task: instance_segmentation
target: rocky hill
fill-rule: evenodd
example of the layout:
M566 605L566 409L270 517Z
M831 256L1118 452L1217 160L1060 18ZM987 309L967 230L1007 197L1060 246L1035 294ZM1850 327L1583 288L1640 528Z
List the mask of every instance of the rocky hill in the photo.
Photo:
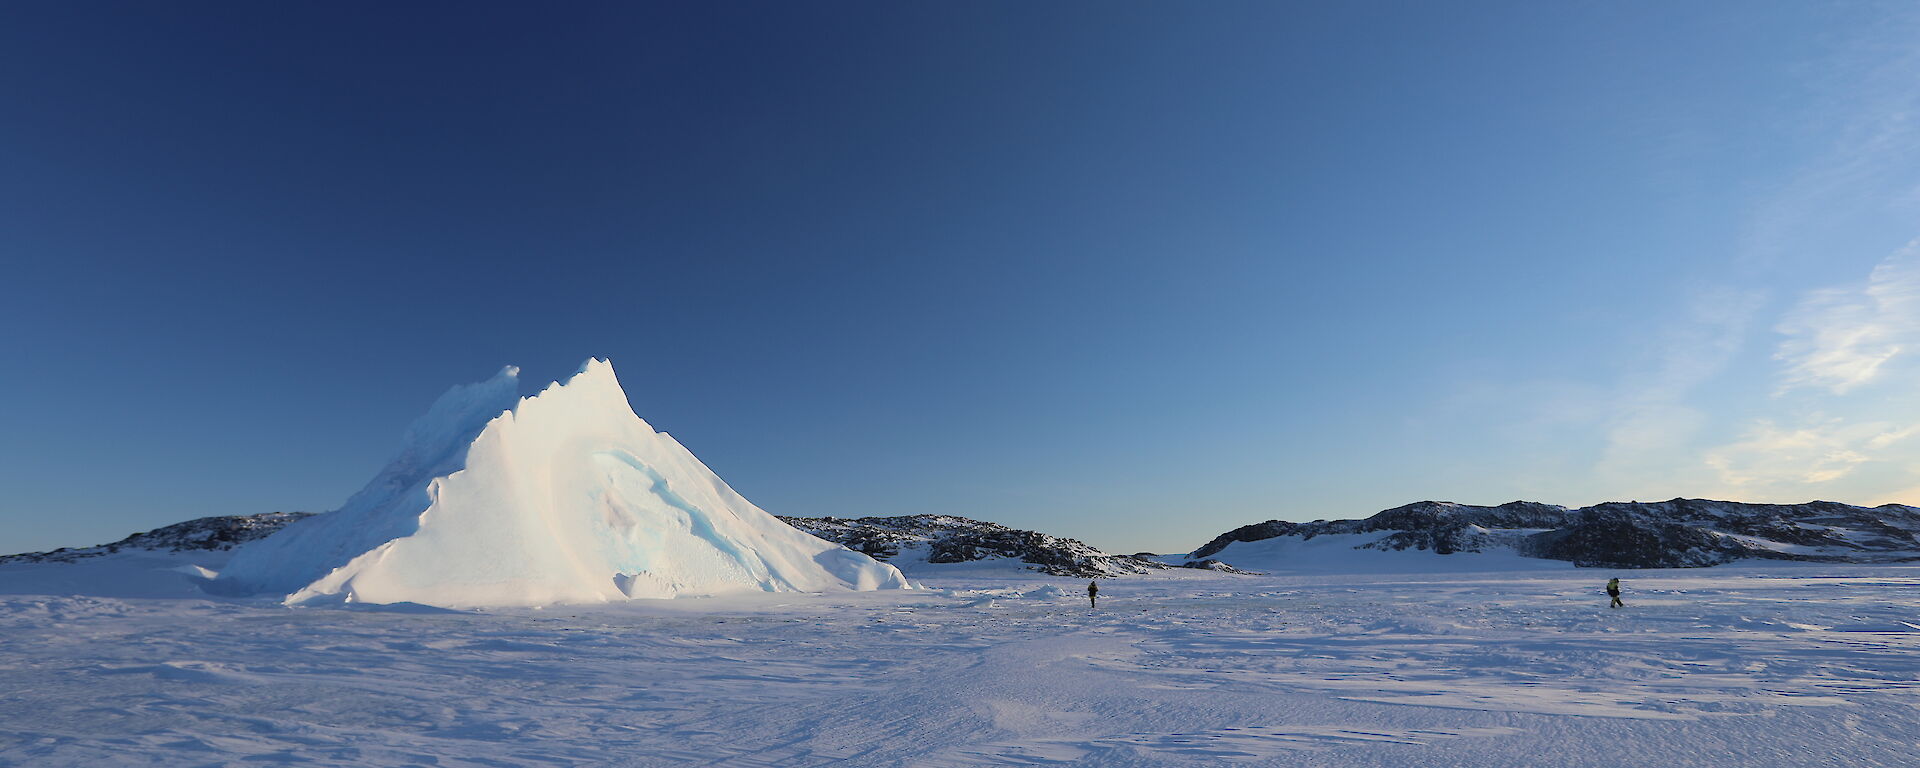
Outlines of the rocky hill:
M1141 573L1168 566L1139 556L1111 555L1076 540L951 515L916 515L895 517L821 518L780 517L786 523L826 540L833 541L910 571L914 562L942 564L1005 558L1024 563L1026 568L1053 575L1091 579Z
M1709 566L1749 558L1865 563L1920 560L1920 508L1889 504L1871 508L1821 501L1798 504L1764 504L1675 498L1665 502L1612 502L1576 509L1521 500L1492 507L1425 501L1393 508L1360 520L1324 520L1302 523L1273 520L1227 531L1191 554L1196 560L1220 554L1233 544L1289 536L1307 539L1330 534L1382 534L1356 546L1361 549L1428 550L1441 554L1506 548L1527 556L1572 562L1579 566L1641 568Z
M312 514L303 512L274 512L250 515L204 517L129 536L114 543L82 548L62 548L47 552L29 553L0 556L0 563L27 562L69 562L133 550L167 551L212 550L227 550L239 544L263 538L279 530L288 524Z

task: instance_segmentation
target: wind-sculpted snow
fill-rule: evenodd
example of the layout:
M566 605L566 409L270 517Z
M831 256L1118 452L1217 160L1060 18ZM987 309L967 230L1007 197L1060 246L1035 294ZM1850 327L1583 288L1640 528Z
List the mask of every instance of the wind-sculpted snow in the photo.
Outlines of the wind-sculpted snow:
M1848 562L1895 562L1920 559L1920 510L1898 504L1869 508L1829 502L1787 505L1679 499L1663 502L1612 502L1579 509L1519 501L1492 507L1426 501L1391 509L1362 520L1296 522L1272 521L1242 527L1223 534L1193 553L1194 558L1216 557L1234 565L1249 565L1235 560L1255 551L1240 545L1285 537L1304 542L1323 536L1351 537L1351 548L1387 551L1418 550L1443 554L1498 551L1571 562L1581 566L1640 568L1710 566L1748 558ZM1261 560L1250 567L1286 567L1271 557L1285 548L1257 547Z
M1142 557L1107 554L1080 541L951 515L916 515L889 517L839 518L805 518L781 517L783 521L815 535L913 571L920 564L955 564L999 559L1023 564L1024 568L1054 575L1093 578L1138 574L1168 566Z
M706 595L744 590L812 592L910 587L897 569L789 527L741 497L675 440L635 416L609 362L592 360L573 378L526 399L515 397L517 369L509 368L487 383L454 388L409 430L406 448L386 469L339 510L303 521L237 552L214 585L227 591L284 594L290 603L330 600L465 607L620 601L631 598Z
M1251 576L1172 568L1103 584L1098 611L1077 593L1082 583L1001 567L999 577L929 578L931 588L810 596L746 593L712 599L466 612L381 609L292 611L255 601L109 599L61 594L0 595L0 765L45 768L116 766L578 766L846 768L1037 766L1352 768L1906 768L1920 731L1920 567L1766 561L1706 569L1625 573L1625 609L1607 609L1603 574L1544 560L1442 557L1415 551L1354 553L1345 546L1346 571ZM103 568L111 557L70 564L0 564L0 589L22 571ZM1445 570L1363 573L1382 560Z

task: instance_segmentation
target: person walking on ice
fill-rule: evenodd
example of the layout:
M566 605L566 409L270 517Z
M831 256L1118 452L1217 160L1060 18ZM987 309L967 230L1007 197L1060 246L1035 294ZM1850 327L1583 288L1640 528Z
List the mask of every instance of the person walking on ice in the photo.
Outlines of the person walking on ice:
M1616 577L1607 582L1606 592L1611 598L1611 608L1615 608L1624 607L1620 597L1621 593L1620 580Z
M1097 603L1098 587L1096 581L1090 581L1087 587L1087 593L1090 603L1090 609L1097 609Z

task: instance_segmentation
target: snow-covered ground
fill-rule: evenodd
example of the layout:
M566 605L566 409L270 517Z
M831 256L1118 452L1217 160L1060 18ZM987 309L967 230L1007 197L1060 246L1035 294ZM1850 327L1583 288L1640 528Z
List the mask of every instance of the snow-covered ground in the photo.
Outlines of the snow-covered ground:
M920 567L909 574L934 589L812 595L786 593L478 612L414 609L288 608L269 601L212 599L194 593L194 570L153 571L184 554L0 567L0 766L358 765L909 766L1089 765L1540 766L1912 766L1920 739L1920 567L1768 563L1689 570L1607 572L1529 560L1332 550L1316 567L1244 576L1180 569L1102 582L1100 609L1088 610L1081 582L1017 572L996 563ZM1624 577L1627 609L1608 610L1599 588L1610 574Z

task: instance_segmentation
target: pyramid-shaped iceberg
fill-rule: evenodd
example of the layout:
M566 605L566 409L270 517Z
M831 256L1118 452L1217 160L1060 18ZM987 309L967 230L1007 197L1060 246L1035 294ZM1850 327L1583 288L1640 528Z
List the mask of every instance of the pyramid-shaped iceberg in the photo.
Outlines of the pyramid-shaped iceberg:
M285 595L288 603L334 600L375 603L407 602L454 608L600 602L755 591L822 591L912 588L897 568L794 529L744 499L673 438L656 431L633 412L609 362L595 358L569 379L528 398L518 398L518 370L510 367L486 382L454 387L408 430L403 449L381 473L337 511L309 518L238 551L215 583L229 593Z

